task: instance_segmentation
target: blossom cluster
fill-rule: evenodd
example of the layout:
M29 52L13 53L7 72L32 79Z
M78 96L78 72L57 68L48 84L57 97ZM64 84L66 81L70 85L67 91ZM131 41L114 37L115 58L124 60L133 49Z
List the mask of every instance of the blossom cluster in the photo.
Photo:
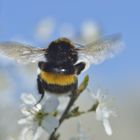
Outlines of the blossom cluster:
M65 109L66 103L64 102L65 98L67 99L69 97L63 97L63 100L60 100L58 97L54 96L49 96L41 105L40 103L36 105L37 101L33 95L31 94L22 94L21 99L22 100L21 111L23 115L23 118L22 118L17 122L25 127L23 127L22 136L23 140L28 140L29 134L30 132L30 138L31 136L33 140L38 140L41 135L44 132L50 135L55 131L55 129L59 128L60 123L59 121ZM108 108L108 101L107 97L103 94L102 95L101 90L98 90L96 94L92 93L90 93L91 98L92 98L94 103L90 109L86 112L80 112L79 109L72 110L71 108L70 112L66 115L70 115L69 116L68 118L79 116L86 113L94 111L96 115L96 120L100 121L103 125L107 134L108 135L112 135L112 131L109 119L111 116L115 116L115 112ZM78 124L78 133L77 137L71 139L74 139L81 140L85 139L89 140L89 139L85 133L80 127L80 124ZM71 116L70 114L74 113Z
M58 119L55 117L57 112L57 108L59 104L59 102L57 98L53 96L53 97L48 98L44 104L43 105L39 104L35 105L37 101L33 95L31 94L22 94L21 98L23 102L23 103L21 107L21 112L23 113L24 117L18 121L18 123L24 125L24 134L25 136L29 135L26 133L32 132L33 137L35 136L36 138L36 134L39 135L41 135L37 133L41 133L41 129L45 130L47 133L51 134L54 130L57 126L58 128L59 123Z

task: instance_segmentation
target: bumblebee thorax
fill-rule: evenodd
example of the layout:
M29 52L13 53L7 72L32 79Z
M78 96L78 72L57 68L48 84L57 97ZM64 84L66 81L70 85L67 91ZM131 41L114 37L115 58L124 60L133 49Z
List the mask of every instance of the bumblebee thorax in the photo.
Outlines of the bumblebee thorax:
M78 57L76 49L75 49L74 45L72 45L71 41L65 38L59 38L61 39L57 39L56 41L51 42L48 48L46 56L48 61L49 62L57 64L73 64L77 61Z

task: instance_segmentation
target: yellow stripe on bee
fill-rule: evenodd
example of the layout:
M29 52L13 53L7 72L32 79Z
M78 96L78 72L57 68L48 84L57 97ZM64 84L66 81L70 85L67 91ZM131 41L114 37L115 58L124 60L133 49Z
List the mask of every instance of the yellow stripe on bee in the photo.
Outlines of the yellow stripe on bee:
M73 74L69 75L65 75L53 73L41 71L40 75L41 79L49 84L51 84L63 86L69 85L75 83L76 79L75 75Z

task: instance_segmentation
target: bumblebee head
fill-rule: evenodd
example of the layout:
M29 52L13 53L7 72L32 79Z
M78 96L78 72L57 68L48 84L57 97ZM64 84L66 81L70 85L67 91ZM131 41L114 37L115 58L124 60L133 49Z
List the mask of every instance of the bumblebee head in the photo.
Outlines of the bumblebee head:
M48 61L49 62L60 65L67 64L73 64L77 61L78 57L77 52L75 48L72 44L70 40L65 38L62 38L58 39L50 43L50 45L48 47L46 57Z

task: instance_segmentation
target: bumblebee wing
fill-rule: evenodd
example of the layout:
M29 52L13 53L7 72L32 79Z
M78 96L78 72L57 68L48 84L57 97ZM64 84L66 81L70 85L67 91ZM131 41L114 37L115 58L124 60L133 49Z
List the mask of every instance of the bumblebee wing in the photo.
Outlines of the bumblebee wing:
M0 44L0 54L1 54L8 57L13 59L20 63L27 63L39 61L44 55L46 53L46 49L40 48L35 48L29 45L24 44L16 42L3 42L1 43Z
M79 59L86 62L87 66L90 66L92 64L98 64L109 58L112 58L116 54L121 51L124 46L124 43L122 42L121 35L117 34L109 36L108 36L100 39L96 41L92 42L88 44L82 45L85 47L78 48L79 54L78 52L79 56Z

